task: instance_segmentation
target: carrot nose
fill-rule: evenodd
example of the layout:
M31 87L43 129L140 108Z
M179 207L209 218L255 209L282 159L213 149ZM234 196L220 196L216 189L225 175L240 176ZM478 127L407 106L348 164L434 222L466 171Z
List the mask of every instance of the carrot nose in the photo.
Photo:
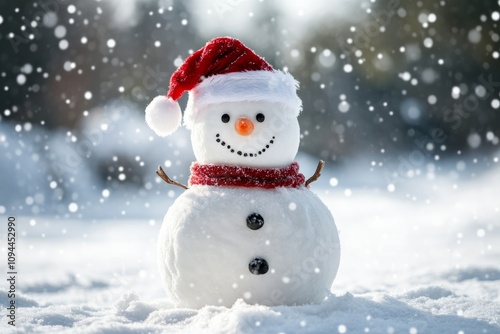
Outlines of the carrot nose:
M235 123L235 129L237 133L243 136L247 136L251 134L252 133L254 129L254 125L252 121L247 118L242 117L242 118L237 119Z

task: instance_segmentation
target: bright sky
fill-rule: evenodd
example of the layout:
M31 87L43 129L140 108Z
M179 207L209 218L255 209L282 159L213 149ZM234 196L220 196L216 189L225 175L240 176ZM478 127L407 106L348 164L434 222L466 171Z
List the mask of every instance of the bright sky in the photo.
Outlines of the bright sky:
M244 36L254 34L252 27L259 24L256 20L264 12L269 12L269 18L277 16L282 26L292 33L299 33L307 30L310 25L321 18L356 22L364 17L366 13L365 7L369 6L369 2L361 0L310 0L306 1L300 0L289 1L285 0L216 0L212 1L198 0L191 0L191 13L195 24L203 34L210 35L219 34ZM174 2L170 0L104 0L111 2L116 10L114 16L115 24L126 27L134 24L136 20L136 15L140 13L137 9L140 3L151 2L157 2L159 7L167 8ZM272 14L274 11L277 15Z
M269 18L277 16L281 28L298 35L307 30L310 25L321 18L334 20L357 21L366 14L361 5L362 0L322 0L306 1L298 0L294 1L278 0L219 0L213 1L193 0L193 6L192 13L203 33L210 35L230 32L239 36L252 36L256 33L252 28L259 24L256 18L262 16L263 12L268 12Z

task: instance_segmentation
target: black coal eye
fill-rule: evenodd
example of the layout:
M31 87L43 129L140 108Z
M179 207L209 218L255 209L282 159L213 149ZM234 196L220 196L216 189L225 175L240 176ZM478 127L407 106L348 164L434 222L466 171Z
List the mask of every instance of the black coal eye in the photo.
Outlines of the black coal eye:
M224 123L228 123L230 119L230 116L227 114L223 114L221 118L221 121Z
M260 113L259 112L256 116L256 120L259 122L263 122L265 119L265 118L264 114Z

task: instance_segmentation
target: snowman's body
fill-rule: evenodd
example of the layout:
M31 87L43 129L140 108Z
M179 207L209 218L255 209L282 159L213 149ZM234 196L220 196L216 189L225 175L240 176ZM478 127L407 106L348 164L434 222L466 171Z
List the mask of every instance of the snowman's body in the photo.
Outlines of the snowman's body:
M297 117L302 109L302 103L296 92L299 83L288 73L278 71L236 39L221 37L214 39L188 57L172 76L168 95L155 98L146 109L146 123L161 136L169 135L180 125L181 115L180 107L176 102L186 90L190 93L184 116L184 124L192 131L191 140L196 160L195 168L205 171L217 171L218 174L200 174L192 168L189 189L182 193L165 215L158 242L158 255L161 278L167 293L179 307L201 307L205 305L231 305L240 298L248 302L269 305L287 305L322 302L330 288L339 266L340 252L338 233L332 216L327 208L304 184L304 177L293 162L297 153L301 136Z
M331 214L324 204L307 188L283 188L269 189L202 186L193 186L178 198L166 214L160 234L158 251L160 271L165 288L178 306L189 307L201 307L205 305L220 305L231 306L239 297L247 302L269 305L317 303L323 300L333 281L339 264L340 254L338 234ZM249 269L250 262L256 258L263 259L268 263L268 272L261 274L252 274ZM253 229L248 226L247 218L259 215L264 222L261 228Z

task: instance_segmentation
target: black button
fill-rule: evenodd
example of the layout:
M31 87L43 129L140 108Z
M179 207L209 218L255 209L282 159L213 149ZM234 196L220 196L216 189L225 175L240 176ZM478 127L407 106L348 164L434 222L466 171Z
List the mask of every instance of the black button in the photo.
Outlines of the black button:
M247 227L253 230L257 230L261 228L264 224L264 220L262 216L260 214L256 213L252 213L246 218Z
M267 261L261 258L256 258L250 262L249 265L249 270L252 274L256 275L260 275L264 274L268 272L269 268Z

